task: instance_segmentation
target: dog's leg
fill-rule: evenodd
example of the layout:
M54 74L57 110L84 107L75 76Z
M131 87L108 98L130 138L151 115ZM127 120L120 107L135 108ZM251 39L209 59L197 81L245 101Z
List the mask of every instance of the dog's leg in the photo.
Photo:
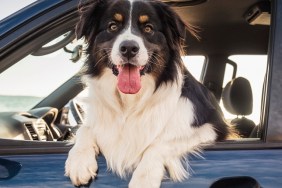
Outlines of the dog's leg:
M76 137L75 145L73 147L69 152L69 154L67 160L65 164L65 175L70 177L71 180L73 184L77 186L79 185L83 185L88 184L89 181L93 178L95 178L98 167L96 159L96 155L97 155L99 151L97 145L95 144L95 140L92 132L92 128L87 126L81 126L77 132Z
M201 153L201 149L205 146L212 144L213 144L216 139L217 135L211 124L206 123L198 128L194 128L194 133L189 138L185 138L178 140L171 141L166 144L170 148L167 148L168 154L164 154L168 157L166 158L165 165L169 173L172 180L175 181L181 181L184 179L189 177L189 174L186 169L190 166L188 166L184 167L182 161L188 154L200 155Z
M181 161L186 155L190 153L197 155L203 145L209 144L213 143L216 139L216 133L213 128L212 124L205 124L200 127L194 129L194 133L187 138L167 140L164 139L162 143L158 142L148 148L144 153L142 159L134 172L131 180L129 186L131 188L147 187L150 188L156 187L160 187L164 175L165 167L166 167L173 181L180 181L184 179L189 177L189 173L186 170Z
M134 172L132 176L131 180L129 184L129 188L145 188L143 187L150 188L159 188L161 184L161 183L165 170L161 153L157 152L159 151L158 147L151 146L151 147L146 150L140 162Z

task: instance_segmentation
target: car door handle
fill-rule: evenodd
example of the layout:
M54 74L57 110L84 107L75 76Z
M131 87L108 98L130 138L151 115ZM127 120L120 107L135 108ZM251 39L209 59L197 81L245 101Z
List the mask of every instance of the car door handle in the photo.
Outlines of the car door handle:
M18 174L22 166L20 163L13 161L5 159L0 158L0 181L2 181L7 180L12 178Z
M210 187L211 188L262 188L258 182L253 178L248 176L237 176L233 177L225 177L218 180L213 183Z

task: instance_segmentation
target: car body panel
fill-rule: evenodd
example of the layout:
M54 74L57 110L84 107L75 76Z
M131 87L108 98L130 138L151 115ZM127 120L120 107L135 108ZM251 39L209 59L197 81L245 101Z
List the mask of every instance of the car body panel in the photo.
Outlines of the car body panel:
M15 25L21 25L26 23L33 19L44 12L49 11L47 10L54 7L63 1L55 0L48 1L36 1L33 3L22 9L7 17L2 20L1 19L0 32L0 36L3 36L12 30L15 30Z
M266 111L264 120L265 120L264 124L268 125L266 140L269 142L280 142L281 144L282 138L282 102L281 98L282 90L282 35L282 1L273 1L273 10L272 21L273 26L272 33L270 41L269 58L269 64L270 74L266 77L269 81L269 86L268 84L266 95L269 95L266 102Z
M162 187L188 187L207 188L214 182L219 179L225 177L248 176L252 177L258 181L262 187L278 187L282 185L282 162L281 158L282 154L282 150L248 150L238 151L206 151L202 154L203 158L195 157L194 156L189 158L192 175L189 179L181 183L174 183L167 179L162 182ZM2 158L18 162L22 165L22 168L17 176L11 179L0 182L0 187L69 187L73 187L68 177L63 176L64 172L64 165L67 155L65 154L50 154L48 155L28 155L6 156L0 156ZM130 178L123 180L114 174L107 170L106 163L104 157L100 156L98 158L99 173L96 180L92 182L91 187L127 187Z

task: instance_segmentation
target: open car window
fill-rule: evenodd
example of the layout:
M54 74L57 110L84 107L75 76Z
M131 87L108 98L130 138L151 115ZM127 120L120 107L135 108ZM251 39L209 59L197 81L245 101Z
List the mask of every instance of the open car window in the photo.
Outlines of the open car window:
M69 43L66 47L49 54L37 56L30 54L5 71L0 74L0 112L15 111L25 111L29 110L69 79L79 71L84 63L84 58L74 62L71 60L72 56L71 51L81 45L83 41L78 41L74 40L73 42ZM62 37L60 36L44 46L51 45Z
M250 83L251 88L253 97L253 104L252 113L248 115L244 116L249 119L253 120L256 125L259 125L260 121L261 111L262 105L261 107L263 92L263 87L266 74L267 66L267 55L233 55L228 58L237 64L237 70L236 77L242 77L248 80ZM233 67L229 64L226 65L223 86L224 88L230 80L232 80ZM230 119L234 119L238 116L228 112L222 103L222 99L221 102L221 107L223 111L226 118L230 120Z
M206 60L205 56L201 55L186 55L188 56L183 56L182 58L185 65L189 71L198 81L202 81L201 78L203 72L203 68L205 64Z
M281 172L281 150L282 146L281 111L281 62L282 2L277 0L218 1L214 0L163 0L175 9L186 23L196 26L200 39L198 40L190 36L186 38L185 46L188 57L183 57L184 62L191 74L211 91L220 102L225 117L231 125L234 119L250 119L256 127L251 130L254 134L222 142L203 148L203 159L196 156L189 157L189 168L194 171L188 181L172 183L169 179L164 180L162 187L214 187L219 184L229 182L238 184L255 180L263 187L280 187L282 183ZM71 77L77 73L83 65L84 58L73 64L71 53L67 52L62 48L46 55L26 55L35 51L41 45L74 28L79 18L78 3L89 1L74 0L62 1L46 0L42 1L28 0L1 1L2 10L0 14L8 10L7 4L18 10L31 2L35 3L20 15L13 15L11 22L4 16L0 17L0 22L4 20L9 27L1 27L0 52L0 146L1 159L0 174L2 173L0 187L42 187L43 183L46 187L71 187L71 182L64 175L64 169L66 156L72 144L72 139L80 123L78 118L84 118L85 98L88 94L87 89L83 85L77 86L80 80L79 76ZM226 85L233 80L242 77L250 83L253 97L253 105L251 114L236 114L229 112L222 102L222 92L226 90ZM117 185L126 187L128 182L109 173L104 156L99 156L99 171L98 178L88 187L116 187ZM15 171L17 166L9 166L6 170L2 158L15 162L21 169L17 175L10 179L6 177ZM81 44L74 40L72 44L67 45L67 51L72 51L76 46ZM268 5L260 10L260 5L265 3L271 4L271 12ZM237 67L237 71L234 75L234 66L229 63L231 60ZM216 169L216 173L211 173L211 169Z
M28 111L41 101L51 94L64 83L79 71L83 65L85 57L73 62L72 58L72 54L79 45L87 45L82 41L78 41L74 40L67 45L65 49L61 48L52 53L32 55L27 56L0 74L0 112L7 112L11 111L18 112L23 112ZM254 98L253 112L249 115L231 114L222 104L222 109L226 118L230 120L243 116L252 120L256 126L260 124L262 92L263 80L265 76L267 67L266 56L260 58L265 61L259 65L262 65L261 71L257 71L258 66L256 59L249 59L242 61L236 56L231 56L228 54L229 58L237 64L237 72L236 77L244 77L250 81ZM188 48L188 55L182 57L185 65L194 77L199 81L205 84L206 69L212 56L223 55L219 53L215 53L210 46L204 54L200 49L194 52ZM208 76L208 81L206 86L211 86L210 90L213 91L213 86L219 85L219 89L215 88L221 95L220 90L225 88L226 84L232 80L233 69L226 65L225 73L217 72L217 68L222 69L223 62L217 62L211 69L212 73ZM85 94L79 94L74 100L68 99L70 102L66 104L64 110L62 106L58 110L58 116L55 123L64 123L68 125L76 126L79 122L75 121L75 117L70 110L73 101L79 103L85 101L79 99L85 97ZM192 48L202 46L201 48L206 48L206 39L195 42L189 43L188 47ZM215 80L223 79L223 84L219 83L213 83L213 76L218 76ZM250 28L267 28L268 26L247 25ZM52 40L44 47L51 45L61 38L59 37ZM81 108L74 105L74 110L83 111L84 105L81 105ZM227 48L220 48L224 54ZM206 32L210 31L211 27L208 27ZM73 115L67 116L69 111ZM244 55L245 59L251 57ZM218 34L216 39L219 40ZM259 87L254 88L257 84ZM256 58L254 54L252 58ZM254 67L256 68L254 75Z

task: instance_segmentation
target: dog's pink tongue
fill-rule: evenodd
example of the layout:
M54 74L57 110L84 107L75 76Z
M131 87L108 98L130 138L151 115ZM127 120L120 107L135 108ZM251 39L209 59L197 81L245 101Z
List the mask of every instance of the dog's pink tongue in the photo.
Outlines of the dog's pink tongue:
M141 88L140 67L135 66L128 64L123 66L119 67L118 66L119 73L117 78L118 80L118 87L120 91L126 94L136 94Z

